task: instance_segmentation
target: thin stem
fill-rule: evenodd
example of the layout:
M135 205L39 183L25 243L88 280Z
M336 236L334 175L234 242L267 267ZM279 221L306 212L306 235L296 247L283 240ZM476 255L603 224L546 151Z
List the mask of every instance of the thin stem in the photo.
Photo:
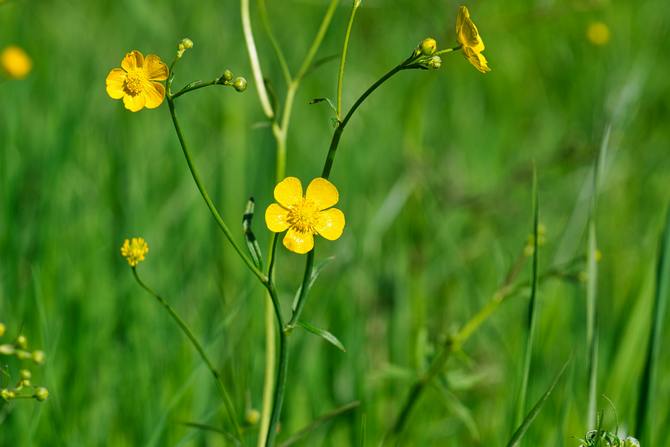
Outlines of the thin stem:
M303 279L295 309L289 322L285 328L287 332L291 331L295 326L299 320L300 315L304 306L311 279L313 268L315 251L313 248L307 255L305 269Z
M237 253L254 275L265 285L268 281L267 277L255 266L253 262L244 252L238 244L234 240L232 234L214 204L201 180L196 167L193 161L176 116L174 101L174 97L168 97L168 104L172 120L182 149L193 178L201 194L214 218L222 231Z
M283 52L275 36L268 17L265 0L258 0L259 13L264 27L274 51L277 57L282 73L288 86L292 81L292 77Z
M438 51L439 52L434 53L434 55L440 55L445 54L456 51L462 49L462 45L458 45L458 46L451 48L446 49Z
M252 70L259 98L264 114L271 119L275 116L271 105L265 84L252 31L249 9L249 0L241 0L241 16L243 31Z
M339 2L339 0L331 0L330 4L325 14L318 31L294 80L300 82L306 73L307 73L328 29Z
M329 178L337 149L339 144L342 133L344 129L354 113L367 98L371 94L385 82L397 73L406 68L406 60L392 69L384 75L367 89L358 99L354 104L345 117L338 125L331 140L329 149L321 176L326 179Z
M177 92L171 95L172 100L173 100L186 93L190 92L206 87L214 85L226 85L221 83L219 78L206 82L202 81L196 81L189 84L185 86Z
M199 354L214 378L223 397L224 401L224 405L237 434L237 445L241 436L241 430L236 419L235 414L234 406L220 375L207 355L204 349L189 327L166 301L158 294L154 291L141 280L135 267L132 268L133 275L138 284L161 304L177 324Z
M361 3L361 0L353 0L352 8L345 34L338 75L337 88L337 101L336 116L338 120L341 120L342 102L342 96L344 72L350 36L353 24L356 13Z

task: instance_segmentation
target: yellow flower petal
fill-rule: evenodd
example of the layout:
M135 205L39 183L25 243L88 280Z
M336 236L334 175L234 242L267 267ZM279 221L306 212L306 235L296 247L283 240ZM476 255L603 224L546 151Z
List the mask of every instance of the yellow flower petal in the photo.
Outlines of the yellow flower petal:
M124 88L124 84L126 76L126 72L122 69L118 68L115 68L111 70L106 79L106 90L109 96L114 99L121 99L125 95Z
M125 70L129 72L136 68L140 68L143 67L144 61L144 57L141 52L137 51L138 50L134 50L129 53L127 53L121 63L121 67Z
M307 253L313 249L314 245L314 239L312 234L308 232L304 233L300 232L292 228L290 228L283 239L283 243L285 247L289 250L299 254L303 254Z
M289 223L287 222L288 214L288 210L277 204L273 203L267 207L265 214L265 221L267 226L270 231L277 233L285 231L289 228Z
M288 208L301 202L302 200L302 186L300 180L295 177L287 177L276 185L274 189L274 198L278 203L286 208Z
M321 212L319 214L317 223L315 227L316 231L323 237L329 240L336 240L342 235L345 224L345 217L342 211L336 208L332 208Z
M129 111L136 112L140 110L145 106L146 102L146 98L145 94L141 93L134 96L129 95L125 95L123 98L124 105Z
M146 108L151 109L158 107L162 103L165 96L165 87L161 83L157 82L146 82L143 89L144 93L146 97Z
M318 210L323 210L335 205L339 199L339 194L337 188L329 181L323 178L314 178L307 187L306 195L306 199L312 202L316 205Z
M144 68L147 74L147 79L154 81L162 81L168 79L168 68L166 64L162 62L160 58L155 55L151 54L146 57L144 64Z
M486 73L491 71L490 67L488 66L488 62L483 54L474 51L468 48L463 49L464 54L470 63L482 73Z

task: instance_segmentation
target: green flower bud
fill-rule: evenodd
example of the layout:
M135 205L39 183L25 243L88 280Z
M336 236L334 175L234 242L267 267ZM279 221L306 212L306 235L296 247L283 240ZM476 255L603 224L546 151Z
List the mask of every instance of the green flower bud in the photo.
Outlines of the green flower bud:
M255 426L258 422L260 418L260 413L258 410L254 409L248 409L246 412L245 416L245 420L247 424L251 426Z
M193 47L194 46L193 41L189 38L185 37L187 38L183 38L180 43L180 47L182 47L185 49L189 49Z
M630 436L629 436L625 439L624 443L624 447L640 447L640 444L638 440L637 439Z
M3 400L8 401L14 399L16 396L15 392L11 390L5 389L1 389L0 392L0 398L5 399Z
M22 380L27 380L31 379L31 373L30 371L26 369L22 369L21 371L20 369L20 376Z
M44 387L37 387L39 388L35 389L34 395L33 397L38 401L42 402L48 399L49 393L48 389Z
M5 345L0 345L0 354L5 355L13 355L15 352L15 348L13 345L7 344L3 344Z
M230 70L226 69L223 73L222 77L224 81L228 82L232 81L233 77L233 73Z
M431 38L426 38L420 43L418 47L420 54L427 56L431 56L436 52L437 48L437 43L435 39Z
M15 344L18 348L22 349L26 349L28 343L27 338L23 335L19 335L16 339Z
M241 92L245 91L247 87L247 83L246 79L242 77L237 77L233 83L233 87L234 87L236 91Z
M37 364L41 364L45 362L45 354L42 350L37 350L32 353L32 360Z
M438 56L434 56L429 59L429 60L427 64L430 69L435 69L435 70L440 68L442 63L442 59Z

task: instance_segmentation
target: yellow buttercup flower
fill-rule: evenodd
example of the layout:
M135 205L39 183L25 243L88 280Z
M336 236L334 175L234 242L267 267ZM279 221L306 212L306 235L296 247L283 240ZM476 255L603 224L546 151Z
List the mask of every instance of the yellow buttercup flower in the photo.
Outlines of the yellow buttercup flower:
M16 46L7 46L0 54L0 65L8 77L15 79L23 79L28 75L32 68L32 61L25 51L21 48Z
M606 45L610 39L610 32L609 28L605 23L598 21L589 24L587 30L587 37L590 42L595 45L600 46Z
M125 240L121 248L121 254L127 261L131 267L136 267L138 263L144 260L146 255L149 250L149 246L143 238L139 237L134 238Z
M157 55L150 54L145 58L140 51L134 50L125 56L121 63L121 68L115 68L110 71L106 79L106 90L109 96L114 99L123 99L124 105L128 110L136 112L145 107L151 109L158 107L163 102L165 95L165 86L159 81L165 81L168 77L168 68Z
M329 240L337 240L341 235L345 225L345 216L339 209L331 208L339 201L339 194L337 188L330 182L323 178L316 178L310 182L303 198L302 184L297 177L287 177L276 185L274 192L274 197L277 202L268 206L265 213L266 224L270 231L277 233L288 230L283 239L284 246L289 250L299 254L304 254L312 250L314 246L314 234L318 234Z
M490 71L487 60L482 53L486 48L476 26L470 17L468 9L464 6L460 6L456 24L456 29L457 41L462 47L463 53L470 63L482 73L486 73Z

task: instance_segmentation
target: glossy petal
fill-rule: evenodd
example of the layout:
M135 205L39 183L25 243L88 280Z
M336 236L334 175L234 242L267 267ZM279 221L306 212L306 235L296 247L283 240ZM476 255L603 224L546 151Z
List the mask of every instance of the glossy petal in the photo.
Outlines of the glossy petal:
M288 215L288 210L277 204L273 203L267 207L265 214L265 221L267 226L270 231L277 233L282 232L288 229L289 225L287 221Z
M127 53L121 63L121 67L128 72L138 67L143 67L144 62L144 58L141 52L137 51L138 50L134 50L129 53Z
M345 224L345 217L342 211L336 208L332 208L325 211L319 212L318 221L316 225L316 231L323 237L329 240L336 240L342 235Z
M129 110L133 112L136 112L140 110L145 107L146 101L146 96L142 93L135 96L127 95L123 97L124 106Z
M307 187L306 195L306 199L312 202L316 205L318 210L323 210L333 206L339 201L339 194L337 188L329 181L323 178L314 178Z
M286 208L288 208L302 201L302 186L300 180L295 177L287 177L276 185L274 189L274 197L277 202Z
M158 56L151 54L146 57L144 65L144 68L147 74L147 79L155 81L162 81L168 79L168 67Z
M475 52L480 52L484 50L484 45L477 28L473 21L470 18L469 10L464 6L459 7L459 13L457 17L456 28L457 41L465 48L472 48Z
M306 233L299 232L292 228L290 228L283 239L283 243L286 248L291 251L299 254L303 254L307 253L313 249L314 245L314 239L312 234L308 232Z
M146 82L144 88L144 93L146 97L146 107L150 109L156 108L162 103L165 96L165 87L161 83L157 82Z
M481 72L486 73L491 71L490 67L488 66L488 62L483 54L474 51L468 48L463 49L465 56L471 64Z
M124 84L126 73L123 69L115 68L111 70L106 79L106 90L109 96L114 99L120 99L125 95L124 88Z

